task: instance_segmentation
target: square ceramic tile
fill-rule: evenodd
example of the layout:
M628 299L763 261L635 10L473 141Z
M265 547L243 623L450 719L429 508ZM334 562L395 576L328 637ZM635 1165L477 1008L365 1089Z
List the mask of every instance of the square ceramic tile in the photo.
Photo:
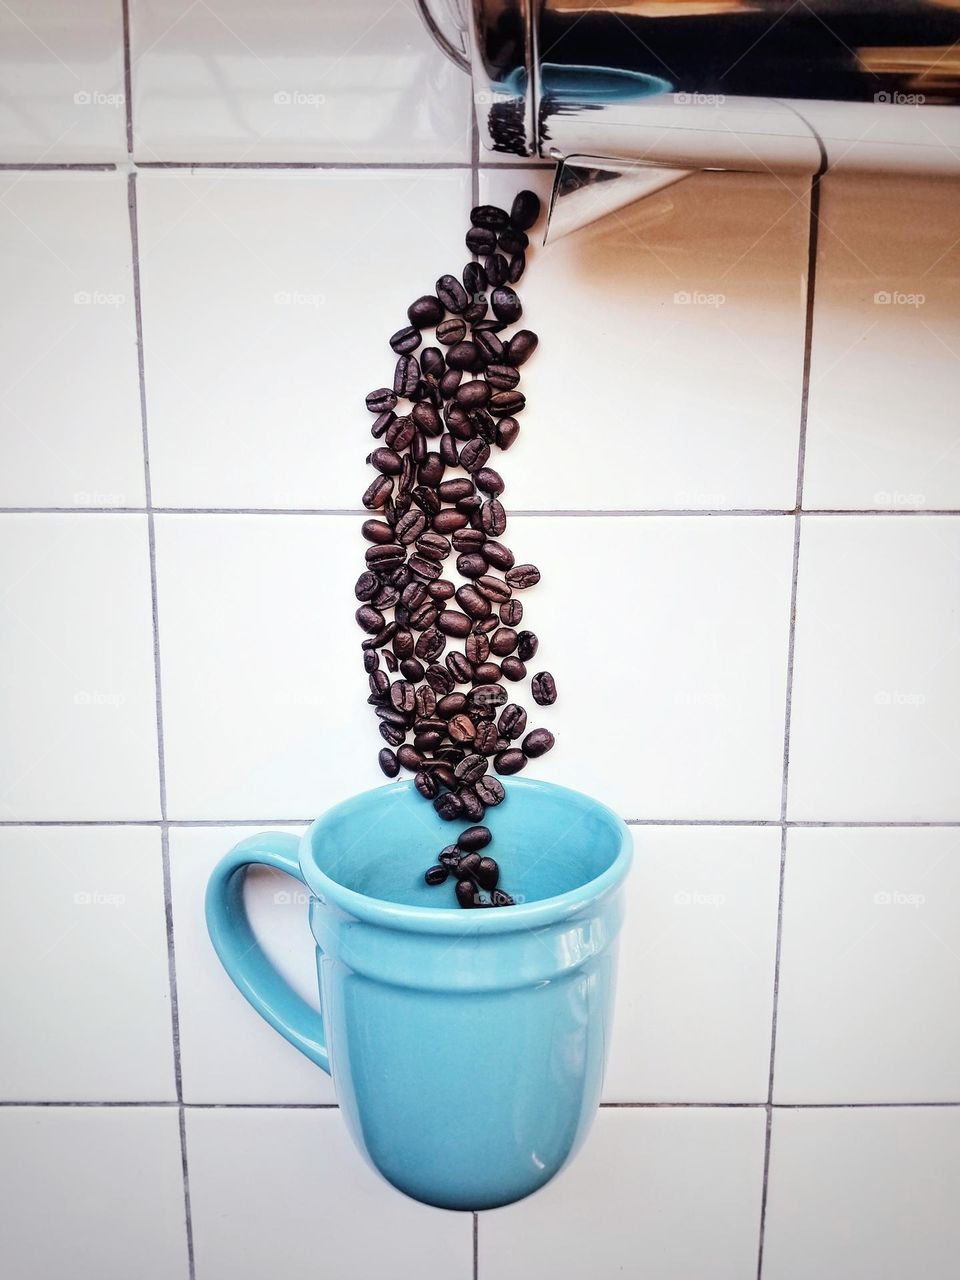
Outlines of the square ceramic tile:
M601 1110L585 1146L570 1167L537 1194L513 1206L481 1214L479 1222L479 1276L501 1280L571 1280L588 1274L602 1280L639 1273L661 1280L740 1280L756 1271L765 1121L763 1109L613 1109Z
M188 1103L335 1102L335 1093L329 1077L286 1042L257 1015L228 978L210 943L204 916L204 895L209 877L216 863L235 843L256 833L256 827L177 829L170 830L170 854L176 952L181 1065L184 1098ZM285 978L306 1000L319 1008L315 948L307 920L307 893L300 885L279 873L265 868L248 872L246 898L255 932Z
M627 918L621 935L617 995L611 1056L603 1086L607 1101L765 1102L768 1086L779 880L780 834L778 827L634 827L635 861L627 885Z
M808 231L807 182L801 179L716 173L696 175L529 254L528 270L518 287L524 306L524 322L541 336L540 349L523 369L523 388L530 404L522 416L521 435L504 466L510 503L517 508L711 509L724 508L792 508L795 503ZM481 175L481 198L508 205L521 185L533 185L546 205L553 174L486 170Z
M174 171L138 175L146 378L154 501L160 506L356 507L370 479L364 461L373 446L365 394L392 381L396 358L386 339L407 322L406 308L417 295L434 290L436 277L467 260L462 238L469 208L469 175L464 171L405 171L182 174Z
M779 988L775 1096L777 1102L913 1102L960 1101L960 1036L955 1019L944 1014L960 1001L960 837L957 829L792 829L789 834Z
M147 819L159 817L155 689L147 521L142 515L0 515L0 719L17 727L0 752L0 816L8 820Z
M454 1280L469 1280L472 1274L472 1216L431 1209L399 1194L369 1168L351 1141L337 1110L243 1110L192 1110L187 1113L187 1140L197 1280L260 1280L271 1274L287 1280L315 1280L319 1268L328 1276L390 1276L392 1280L419 1280L426 1276Z
M0 506L143 506L144 478L131 246L126 179L118 173L0 173L0 249L6 287L0 330Z
M545 580L531 598L525 620L542 638L534 669L554 671L560 690L558 705L535 716L558 734L558 748L539 763L538 776L580 787L631 817L777 817L779 810L792 522L787 518L682 519L519 518L510 534L519 558L540 564ZM375 760L381 741L367 703L352 589L364 553L356 516L158 516L157 529L167 788L172 818L307 818L345 796L383 781ZM606 617L617 600L615 626L592 621Z
M12 1280L49 1280L53 1276L70 1276L72 1280L128 1280L133 1274L146 1280L187 1280L188 1270L179 1130L177 1108L60 1108L0 1107L0 1270Z
M960 628L955 592L960 561L960 520L950 517L822 517L804 517L800 551L789 789L789 818L826 820L955 820L960 814L956 781L960 757L960 669L957 662Z
M60 0L4 0L0 13L0 162L61 163L115 162L127 158L124 82L122 7L113 0L85 0L81 12Z
M540 709L518 688L531 713L531 724L544 724L557 735L557 748L537 762L537 775L596 795L625 816L637 818L774 818L779 817L792 535L792 521L786 517L523 517L512 520L505 537L520 561L538 564L544 579L526 600L523 623L541 638L531 671L551 670L559 689L556 706Z
M385 781L376 761L382 742L366 701L369 691L362 664L353 585L363 563L363 545L355 517L243 516L167 516L157 517L160 637L163 677L166 774L169 814L175 818L309 819L344 797Z
M158 829L127 827L21 827L0 829L0 865L4 887L0 903L0 968L19 977L7 987L4 1016L8 1047L0 1062L0 1097L13 1100L116 1101L172 1100L176 1097L160 834Z
M960 1113L955 1109L855 1109L774 1111L762 1280L895 1280L915 1276L931 1280L950 1280L956 1273L956 1259L960 1244L960 1220L955 1209L960 1176Z
M355 0L350 4L296 0L277 11L243 0L196 4L186 0L134 0L131 8L135 149L138 161L173 160L396 162L468 162L471 125L470 80L434 44L414 5L380 0Z
M960 508L960 428L952 408L960 394L960 317L955 304L960 266L960 182L901 175L844 175L825 178L822 189L803 505L832 508Z

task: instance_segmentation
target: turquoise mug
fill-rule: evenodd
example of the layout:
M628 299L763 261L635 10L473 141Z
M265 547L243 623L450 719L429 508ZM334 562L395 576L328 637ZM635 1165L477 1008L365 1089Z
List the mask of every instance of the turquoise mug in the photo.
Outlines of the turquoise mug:
M422 874L459 829L442 820L407 781L375 789L341 803L316 820L302 837L269 832L243 840L216 866L207 888L206 915L211 940L228 974L252 1006L293 1045L333 1077L341 1112L358 1147L389 1182L418 1201L449 1209L480 1210L514 1202L546 1184L576 1151L592 1122L599 1100L610 1034L618 936L623 914L623 886L633 852L630 832L614 812L580 793L545 782L510 779L504 802L486 815L504 886L518 905L488 910L462 909L454 902L453 885L427 886ZM250 864L271 866L300 880L310 892L309 919L317 947L321 1016L288 986L268 961L251 930L243 902L243 877Z

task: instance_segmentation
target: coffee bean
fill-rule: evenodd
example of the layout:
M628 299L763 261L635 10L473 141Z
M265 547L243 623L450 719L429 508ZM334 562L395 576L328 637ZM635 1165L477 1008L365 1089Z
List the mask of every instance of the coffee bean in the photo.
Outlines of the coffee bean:
M450 674L457 683L466 683L471 679L473 668L464 655L456 651L452 651L445 657L445 663Z
M518 370L508 364L489 364L483 374L491 386L497 390L512 390L519 384L520 376Z
M451 740L458 742L470 742L476 737L476 726L467 714L461 713L454 716L448 721L447 730Z
M554 677L548 672L541 672L534 675L531 684L531 692L536 703L542 706L551 705L556 701L557 693Z
M493 709L504 704L507 700L507 694L503 686L497 683L489 683L475 686L471 692L470 699L470 705L478 709Z
M444 313L444 309L438 298L431 295L424 295L415 300L407 309L408 318L412 326L422 329L434 326L442 320Z
M485 541L485 536L482 531L469 528L457 533L452 540L455 549L459 552L474 552L482 548Z
M492 395L489 405L490 412L495 415L513 415L522 411L525 406L525 396L517 390L510 391L499 391Z
M477 368L482 357L476 345L471 341L459 341L447 351L447 362L450 368L456 370L469 371Z
M437 410L433 405L425 403L417 403L412 410L411 417L416 426L428 437L434 438L442 435L443 425L442 420Z
M424 879L427 884L432 886L444 883L449 876L449 872L448 868L440 864L429 867L424 875Z
M519 434L519 425L513 417L506 416L500 419L496 426L496 443L501 450L507 450L515 441Z
M490 641L490 651L500 657L504 657L514 652L517 646L518 638L516 631L506 627L499 627L492 635Z
M411 545L424 531L426 527L426 518L422 512L412 510L397 521L395 534L398 541L405 546ZM409 607L411 601L406 601Z
M466 526L468 518L466 514L452 509L446 509L437 513L433 518L433 529L441 534L451 533Z
M455 892L457 901L460 907L466 909L476 908L478 899L474 884L471 879L462 879L457 881Z
M527 758L522 751L516 748L509 748L494 757L494 767L499 774L507 776L520 772L527 765Z
M426 662L431 662L443 652L446 642L444 635L433 625L424 630L417 640L415 650L416 656Z
M459 453L456 439L451 433L443 433L440 439L439 450L442 459L447 467L455 467L459 465Z
M526 362L536 349L539 341L538 336L533 331L523 329L518 331L510 338L506 348L505 363L514 366L519 366Z
M539 641L535 633L528 630L519 633L518 642L518 656L525 662L530 661L535 655L538 649Z
M449 719L463 711L467 704L467 698L462 694L454 692L441 697L437 704L437 715L445 719Z
M499 615L501 623L508 627L517 627L523 619L523 606L521 601L517 599L512 599L505 602L500 606Z
M459 369L449 368L442 376L439 383L439 388L441 395L444 400L449 400L455 393L462 379L462 370Z
M448 311L456 313L464 312L469 302L467 292L456 277L446 273L438 279L436 283L437 296Z
M402 355L398 359L395 369L394 378L394 392L399 396L410 398L416 390L420 377L420 367L416 357L409 355Z
M511 225L498 234L498 245L505 253L510 254L525 251L529 245L529 239L523 230Z
M440 613L436 624L440 631L449 636L457 638L463 638L469 634L472 626L471 618L464 614L453 610L447 610Z
M496 316L508 323L514 323L519 319L522 313L522 307L518 296L510 286L503 284L494 289L491 295L490 304ZM504 280L507 275L504 271Z
M406 735L404 729L382 720L378 727L380 734L390 746L396 747L402 744Z
M406 658L400 662L399 667L402 676L413 683L418 683L424 680L425 673L425 669L422 663L415 658ZM424 686L424 688L429 688L429 686ZM418 690L419 693L424 690Z
M554 735L545 728L537 728L527 734L522 743L522 749L529 758L537 758L550 751L555 744Z
M484 532L492 537L497 537L505 531L506 525L506 516L504 508L497 498L493 498L483 503L479 514L480 524Z
M492 205L478 205L471 209L470 219L472 226L489 228L499 231L503 229L508 225L509 217L508 213L500 207Z
M361 501L364 507L371 510L382 508L391 496L394 487L392 478L379 474L371 483L364 493Z
M461 852L456 844L450 844L443 849L438 856L438 863L443 866L449 869L454 869L458 866L461 856Z
M434 809L444 821L454 821L462 815L462 803L458 795L452 792L446 792L434 800Z
M379 438L385 435L388 430L396 420L396 414L391 410L387 410L377 416L371 427L371 433L374 438Z
M393 334L388 341L391 347L397 354L407 354L415 350L420 344L422 337L420 330L412 326L406 326Z
M461 782L473 784L485 774L487 767L487 760L479 754L468 754L456 766L454 770L455 776Z
M412 714L414 710L416 692L413 685L406 681L401 680L393 683L390 690L390 699L395 709L406 714Z
M444 601L453 598L455 591L454 583L444 579L440 579L428 585L428 591L432 599L436 601Z
M505 572L505 580L513 589L526 589L535 585L540 581L540 573L538 568L531 564L520 564Z
M411 571L415 576L425 581L430 582L439 577L442 571L441 567L436 561L430 560L418 555L410 556L408 564Z
M389 650L384 650L384 659L387 670L392 673L396 672L398 665L397 659L394 653Z
M503 544L495 540L487 539L481 547L481 554L490 566L503 570L511 569L514 564L514 557L512 551Z
M466 335L467 329L465 322L460 317L452 317L444 320L436 327L436 340L446 346L451 347L463 342Z
M474 485L472 480L464 477L459 477L443 481L439 486L438 492L441 499L446 502L453 502L474 492Z
M411 657L414 651L414 639L409 629L399 625L393 641L393 656L398 660Z
M433 626L436 621L439 612L432 598L430 598L410 613L409 623L415 630L423 631Z
M379 388L367 394L365 401L368 410L379 415L395 408L398 398L394 391L388 388Z
M416 437L416 426L411 417L405 416L396 419L384 436L385 444L398 453L408 448Z
M466 408L474 408L483 407L490 399L492 393L490 385L481 379L477 379L461 384L457 391L455 398L457 403Z
M367 548L364 557L369 566L381 573L386 573L402 563L405 553L404 548L398 544L391 543L389 544L376 544Z
M479 490L495 496L501 494L504 489L504 481L498 472L488 467L480 467L473 473L474 481Z
M448 557L451 551L451 545L449 540L434 530L429 530L418 539L416 545L417 552L427 558L439 562Z
M510 597L511 589L505 581L492 575L484 575L476 580L475 586L487 599L497 604L502 603Z
M371 674L378 669L379 661L379 654L371 650L366 650L363 655L364 671Z
M389 778L397 778L400 768L396 755L391 749L385 747L378 752L378 762L381 769L385 776Z
M363 631L375 636L384 626L384 616L379 610L368 604L360 607L355 614L356 620Z
M465 240L466 246L470 252L480 255L492 253L496 245L496 235L493 230L483 227L472 227L466 234Z
M440 378L445 370L445 361L442 352L437 348L432 346L423 349L420 356L421 373L429 377Z
M379 591L381 583L377 575L366 570L357 579L354 590L357 600L368 601Z
M484 293L488 286L487 278L483 267L477 262L470 261L464 267L462 273L463 286L467 294L472 297Z
M484 267L490 286L495 288L504 286L506 282L509 268L507 260L501 253L493 252L484 258ZM497 319L504 320L504 317L498 315Z
M491 906L496 907L506 907L515 905L515 899L498 887L491 892Z
M468 617L474 619L482 619L488 617L491 611L490 601L474 586L468 584L457 589L456 598L461 608Z
M465 851L474 852L489 845L493 837L489 829L484 826L472 826L461 832L457 839L458 846ZM479 858L476 865L479 865ZM461 861L461 868L464 862Z
M493 858L487 857L481 857L475 873L475 877L480 887L488 891L495 889L499 878L499 866Z
M474 751L485 756L490 756L496 753L500 748L500 737L496 727L491 720L480 720L477 724L473 747Z
M441 699L454 688L454 679L449 671L444 667L437 664L431 664L425 674L426 681Z
M476 792L484 804L491 807L501 804L505 796L504 786L494 776L486 775L475 784Z
M482 664L487 660L490 650L490 643L485 635L476 631L466 638L464 647L465 655L470 662L475 666Z
M509 257L507 279L510 284L515 284L521 279L526 267L526 260L525 253L521 251L513 254Z
M422 758L416 749L408 745L402 745L397 752L397 758L402 767L411 771L415 771L419 770L422 764Z
M489 661L477 665L474 669L472 679L474 686L489 685L495 685L500 679L501 671L500 666L496 663Z
M539 216L541 205L539 197L532 191L526 189L520 191L514 198L510 212L510 223L519 230L529 230L536 222Z
M526 666L518 656L511 655L503 658L501 665L503 677L515 683L516 682L524 679L526 675Z
M483 467L490 455L489 445L484 440L474 439L467 442L460 451L460 461L465 470L471 473Z
M522 736L525 730L527 721L526 711L519 705L511 703L503 707L498 720L498 727L505 738L512 740Z
M439 452L428 452L420 464L418 471L418 479L421 485L434 488L439 484L445 471L445 466Z

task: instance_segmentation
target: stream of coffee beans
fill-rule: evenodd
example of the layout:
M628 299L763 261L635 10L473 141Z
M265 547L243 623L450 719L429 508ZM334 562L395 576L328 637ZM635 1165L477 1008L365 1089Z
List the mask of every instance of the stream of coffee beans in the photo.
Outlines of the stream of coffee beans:
M403 769L413 772L415 787L445 820L472 822L425 873L426 883L437 886L454 877L456 901L464 908L510 906L515 900L500 887L498 862L482 853L493 837L481 822L488 807L502 803L506 792L496 775L513 775L554 746L554 736L545 728L527 729L527 711L511 699L504 682L523 682L540 643L534 631L521 628L524 606L514 593L534 587L541 577L536 565L521 563L500 539L506 530L503 477L489 463L493 449L507 450L520 434L517 416L525 406L519 370L538 347L537 335L528 329L506 330L520 320L523 308L513 287L525 271L528 231L539 218L540 202L534 192L520 191L508 212L491 204L474 207L465 241L472 255L459 276L441 275L432 294L419 297L406 309L408 322L388 340L397 358L392 385L369 392L365 407L376 415L370 432L379 443L366 459L376 473L361 501L372 516L363 522L366 567L355 584L369 694L386 745L379 753L380 768L391 779ZM531 676L531 693L538 706L551 705L557 697L554 676L544 670ZM454 554L460 586L444 575L445 562ZM438 345L420 347L429 328Z

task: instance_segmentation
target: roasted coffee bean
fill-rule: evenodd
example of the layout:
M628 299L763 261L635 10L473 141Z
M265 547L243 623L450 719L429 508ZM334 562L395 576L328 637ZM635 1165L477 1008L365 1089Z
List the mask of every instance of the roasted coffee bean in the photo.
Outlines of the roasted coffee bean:
M522 411L525 406L525 396L517 390L510 391L499 391L493 394L489 403L490 412L495 415L513 415Z
M436 709L438 716L448 720L463 711L467 704L467 698L462 694L454 692L447 694L439 699Z
M496 727L491 720L480 720L477 725L473 748L476 752L485 756L491 756L501 749L500 745L501 739Z
M462 786L458 792L462 802L464 818L474 822L479 822L484 817L486 807L479 797L475 789L469 786Z
M417 552L421 555L438 562L444 560L452 552L449 540L432 529L424 533L417 541L416 546Z
M530 758L537 758L551 750L555 743L554 735L545 728L537 728L528 733L521 743L525 755Z
M499 604L507 600L511 594L511 589L505 581L492 575L484 575L476 580L476 587L486 598L494 603Z
M416 692L413 685L406 681L401 680L393 683L390 690L390 700L395 709L406 714L412 714L415 708L415 700Z
M504 508L497 498L493 498L483 503L480 509L479 518L481 527L485 533L492 537L497 537L505 531L506 525L506 516Z
M501 673L500 665L489 660L474 667L473 680L474 686L489 685L494 685L499 681Z
M387 410L377 416L371 427L371 433L374 438L379 438L385 435L388 430L396 420L396 414L391 410Z
M504 489L504 481L498 472L488 467L480 467L473 474L474 481L478 489L488 494L496 496L502 493Z
M470 300L464 287L454 275L446 274L438 279L436 283L437 296L449 312L460 313L465 310Z
M427 522L425 515L419 510L412 510L398 520L395 531L397 541L406 546L411 545L425 531ZM405 600L409 607L412 601Z
M408 727L409 717L402 712L398 711L389 703L375 706L375 713L377 717L397 727L402 728ZM373 702L380 701L371 697L368 701Z
M406 679L414 683L417 683L423 680L425 675L425 669L422 663L415 658L407 658L400 662L399 667L401 675Z
M526 589L535 585L540 581L540 571L534 564L520 564L505 572L505 580L513 589Z
M361 529L361 534L367 541L379 544L394 542L394 531L387 522L371 519L363 522Z
M504 229L508 225L509 219L508 213L500 207L492 205L478 205L471 209L470 218L471 224L476 227L490 228L497 231Z
M437 297L430 295L424 295L415 300L407 309L408 318L412 326L421 329L435 326L442 320L444 313L444 308Z
M457 901L460 907L466 909L471 909L476 907L478 902L478 896L472 880L468 879L461 879L457 881L455 892Z
M455 393L462 379L462 370L451 368L446 371L440 379L439 388L441 395L444 400L449 400Z
M376 635L384 626L384 616L379 610L368 604L360 607L355 614L356 620L361 629L372 635Z
M524 252L520 251L512 254L509 259L508 264L507 281L511 284L515 284L521 279L526 267L526 258Z
M463 497L468 496L474 492L474 485L472 480L464 477L459 477L443 481L439 486L438 492L441 499L446 502L454 502Z
M557 693L555 680L550 672L541 672L534 675L531 684L531 692L536 703L542 706L551 705L556 701Z
M474 408L483 407L489 400L492 394L490 385L481 379L476 379L461 384L456 393L455 399L458 404L466 408Z
M478 578L484 574L488 566L482 555L476 552L468 552L460 555L456 563L457 571L464 577L470 579Z
M446 346L451 347L463 342L467 331L466 323L459 317L452 317L444 320L437 326L436 333L437 341Z
M490 639L490 651L500 658L513 653L517 646L518 640L517 632L507 627L499 627L493 633Z
M363 653L363 663L365 672L371 674L378 669L379 663L379 655L374 651L368 650Z
M440 613L436 624L440 631L449 636L456 638L463 638L469 634L472 626L471 618L463 613L453 610L446 610Z
M461 713L450 718L447 726L449 737L456 742L470 742L476 737L476 726L467 714Z
M445 882L449 875L449 869L441 864L437 864L429 868L424 875L424 879L427 884L432 886L441 884ZM433 798L428 795L427 798Z
M438 856L438 863L443 866L449 869L454 869L458 866L461 856L461 852L456 844L450 844L443 849Z
M439 512L441 505L440 500L435 490L429 486L419 485L413 489L411 496L414 503L431 519Z
M511 895L496 887L491 894L491 905L494 907L505 907L515 905L515 900Z
M473 688L470 695L470 705L477 708L495 709L507 702L507 693L503 686L497 683L479 684Z
M467 754L456 766L454 770L455 776L459 781L470 784L474 784L485 774L487 767L487 760L479 754Z
M392 479L384 475L378 475L371 483L363 495L362 504L366 509L375 510L383 507L391 496L394 487Z
M410 469L414 464L419 465L424 459L428 451L427 440L426 436L422 432L417 431L411 443L408 457L410 461ZM407 482L409 487L410 481ZM412 487L410 491L412 495Z
M524 679L526 675L526 666L520 658L514 655L510 655L503 658L501 665L503 677L513 682L516 682Z
M473 340L483 356L488 362L497 362L502 358L504 350L503 344L494 332L474 329L473 334ZM493 367L492 363L488 364L487 368Z
M433 438L442 435L443 425L442 420L437 410L433 405L426 403L418 403L413 408L411 415L414 424L427 436Z
M462 314L465 321L471 326L481 321L486 315L488 308L488 303L484 294L478 293L465 309Z
M410 613L410 624L415 630L423 631L434 625L439 612L432 598L429 598Z
M414 639L410 630L405 627L398 624L398 629L394 637L393 644L393 653L397 660L409 658L413 655L414 649Z
M482 856L476 869L475 877L480 887L488 891L495 889L499 878L499 866L493 858Z
M476 792L484 804L490 807L499 805L505 797L505 789L498 779L490 775L486 775L475 784Z
M502 231L498 236L498 246L505 254L510 255L525 251L529 245L529 239L523 230L511 226Z
M481 547L481 554L490 566L503 570L511 569L514 564L514 556L511 550L503 544L495 540L487 539Z
M471 663L476 666L485 662L489 656L490 644L485 634L475 632L466 638L464 647L465 655Z
M535 655L538 649L539 641L535 633L528 630L519 633L518 642L518 656L525 662L530 661Z
M418 555L410 556L408 564L412 573L417 577L429 583L439 577L442 571L441 566L436 561L430 560Z
M439 784L433 773L421 770L415 775L414 784L419 793L426 799L432 800L439 794Z
M433 519L433 529L443 534L451 533L463 528L467 524L468 516L462 512L449 508L437 512Z
M477 368L482 358L479 349L472 341L458 341L455 345L451 346L447 353L447 363L451 369L465 371L469 371Z
M393 750L385 747L378 752L378 762L381 769L385 776L389 778L397 778L400 768L397 758Z
M381 583L379 577L374 573L365 570L357 579L354 590L357 600L368 601L372 599L380 589Z
M508 323L515 323L520 317L522 313L522 308L519 298L513 289L506 284L502 284L493 290L490 300L490 304L496 316ZM504 271L504 280L506 277L506 271Z
M490 286L495 288L504 286L507 279L509 265L507 260L502 253L493 252L484 258L484 269L487 275ZM498 316L502 321L504 317Z
M451 745L441 747L434 752L434 759L450 767L451 772L464 756L465 752L459 746ZM457 785L456 777L451 785L455 789Z
M392 673L396 672L398 665L397 659L394 653L389 650L384 650L384 660L388 671Z
M416 390L420 377L420 367L416 357L409 355L402 355L398 359L395 369L394 378L394 392L399 396L410 398Z
M427 669L424 678L441 699L453 689L455 681L450 672L444 667L437 664L432 664Z
M396 419L384 436L385 444L398 453L408 448L416 436L416 427L411 416L404 416Z
M464 655L457 651L452 651L446 656L445 661L448 671L457 683L466 683L471 680L473 668Z
M466 246L470 252L479 255L492 253L496 245L496 235L494 231L488 228L474 226L466 233L465 240Z
M361 644L368 647L378 648L390 643L393 639L397 630L397 624L389 621L383 629L374 636L366 638Z
M463 285L467 294L474 297L485 292L488 286L487 278L484 270L480 263L470 261L463 267L462 276Z
M520 366L531 356L537 347L539 340L537 335L529 330L518 330L510 339L506 347L505 361L508 365Z
M370 674L368 684L372 694L378 701L382 701L385 696L389 693L390 683L387 674L383 671L375 668Z
M479 550L485 542L485 535L479 530L468 528L454 535L453 540L454 549L460 552L473 552Z
M418 468L418 479L421 485L433 488L440 482L445 471L445 466L439 452L428 452Z
M445 370L445 361L442 353L437 347L426 347L421 353L420 358L421 371L425 376L440 378Z
M425 629L416 641L415 650L416 656L426 662L433 662L444 650L446 643L445 637L434 624Z
M365 399L366 406L369 411L379 415L396 407L398 397L392 389L383 387L368 393Z
M539 197L532 191L526 189L520 191L515 197L512 204L509 217L510 222L515 228L525 231L530 229L536 222L539 216L541 205Z
M526 711L519 705L511 703L503 707L498 720L498 726L502 735L507 739L512 740L522 736L526 728L527 720Z
M501 450L507 450L515 441L519 434L519 425L513 417L506 416L500 419L496 426L496 443Z
M414 743L415 748L425 755L436 750L445 741L445 735L437 730L424 730L419 733L415 732ZM425 767L428 762L425 757L424 762Z
M396 451L388 447L381 447L372 451L368 458L368 462L384 475L393 476L399 475L403 468L403 460Z
M458 865L458 875L462 878L475 878L480 866L481 858L479 854L471 850L464 850Z
M443 601L452 599L455 593L455 588L453 583L444 579L439 579L429 585L428 591L432 599L436 601Z
M454 436L449 433L443 433L440 438L439 449L440 455L446 466L451 468L459 465L459 454L457 442Z
M419 330L412 326L406 326L393 334L388 341L391 347L397 354L407 354L415 350L421 344L422 336Z
M446 792L434 800L434 807L439 816L446 821L454 821L462 815L462 803L458 795L453 792Z
M523 619L523 606L521 601L517 599L512 599L505 602L500 606L499 613L501 623L508 627L517 627Z
M489 445L485 441L478 439L468 440L460 452L461 467L471 473L483 467L490 455Z
M482 619L490 616L491 608L490 601L473 586L468 584L457 589L456 596L457 601L464 613L473 619Z
M391 747L397 747L403 743L406 735L404 729L394 725L386 721L381 721L378 727L380 734Z
M397 752L397 758L402 767L411 771L415 771L419 770L422 764L422 758L419 753L412 747L408 745L402 745Z
M484 370L484 376L492 387L497 390L512 390L519 384L520 375L517 369L508 364L491 364Z
M472 826L461 832L457 839L457 843L460 848L472 853L489 845L493 837L489 829L484 826Z
M522 751L516 748L509 748L494 757L494 767L499 774L507 776L518 773L526 766L527 758Z

